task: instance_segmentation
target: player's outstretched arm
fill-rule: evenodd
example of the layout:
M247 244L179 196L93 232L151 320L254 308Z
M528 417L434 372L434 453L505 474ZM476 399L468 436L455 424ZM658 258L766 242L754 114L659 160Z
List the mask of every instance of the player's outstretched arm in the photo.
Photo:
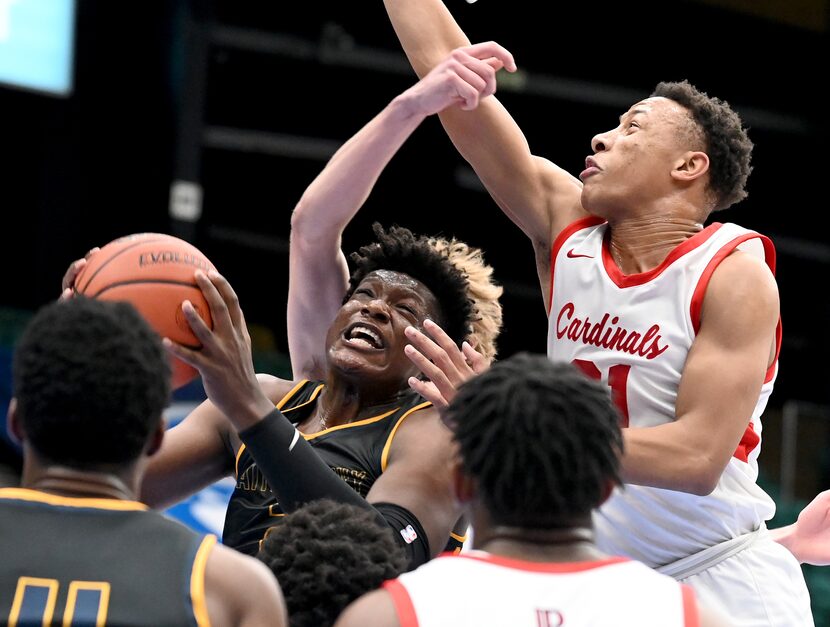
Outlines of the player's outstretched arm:
M795 523L783 527L770 530L773 539L789 549L800 563L824 566L830 565L830 489L818 494L800 513Z
M503 65L512 63L511 53L493 42L470 47L475 55L468 64L461 64L451 57L445 58L419 82L398 96L373 119L339 149L304 193L293 213L289 261L289 289L287 319L289 350L294 378L322 378L325 373L325 339L327 330L342 302L348 283L348 266L340 247L342 232L366 200L382 171L407 139L426 117L448 108L473 109L496 90L495 74Z
M542 281L551 246L557 234L568 224L586 215L580 201L582 185L580 181L549 161L533 155L523 133L510 114L494 97L473 111L449 110L440 113L441 122L455 146L476 172L496 202L532 241L537 254L537 263ZM399 40L416 73L421 77L449 54L454 54L460 63L467 63L470 56L470 42L442 0L384 0L386 9Z

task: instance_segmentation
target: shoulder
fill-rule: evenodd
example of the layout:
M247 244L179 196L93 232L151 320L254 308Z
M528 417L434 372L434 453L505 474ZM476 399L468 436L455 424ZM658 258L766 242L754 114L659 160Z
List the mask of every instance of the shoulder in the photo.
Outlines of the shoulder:
M222 545L216 544L212 548L206 562L205 575L205 590L209 615L213 624L257 624L257 620L268 620L273 625L288 625L285 601L275 577L265 564L256 559Z
M429 445L437 445L451 441L452 433L444 424L437 409L432 404L420 408L416 405L398 417L393 433L392 448L392 453L397 454L410 450L422 450Z
M777 314L779 303L778 287L773 274L765 262L751 254L736 250L724 259L713 273L705 294L702 312L702 323L708 316L717 318L735 313L736 307L752 315L768 315Z
M333 627L399 627L400 623L393 599L387 590L382 588L371 592L361 597L348 606L340 616Z
M299 388L306 380L293 381L281 379L270 374L258 373L256 376L262 390L270 400L276 404L282 400L287 394L296 388Z

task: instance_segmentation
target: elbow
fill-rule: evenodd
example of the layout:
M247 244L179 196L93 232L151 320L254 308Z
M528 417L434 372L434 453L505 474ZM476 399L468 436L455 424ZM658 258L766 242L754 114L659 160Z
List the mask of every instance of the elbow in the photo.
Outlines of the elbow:
M714 491L718 484L724 468L714 463L711 459L706 458L698 459L694 465L686 474L687 480L684 491L697 496L708 496Z

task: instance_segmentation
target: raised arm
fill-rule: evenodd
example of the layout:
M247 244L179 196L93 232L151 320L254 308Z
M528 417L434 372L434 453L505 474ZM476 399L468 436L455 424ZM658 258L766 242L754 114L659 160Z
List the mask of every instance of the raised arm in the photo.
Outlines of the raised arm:
M324 169L306 190L293 213L289 263L289 289L287 319L289 350L294 378L323 378L325 373L325 334L340 305L348 284L348 270L346 260L340 248L342 232L366 200L382 171L406 140L427 116L448 108L471 110L496 89L495 72L504 65L513 66L510 53L497 44L491 42L470 47L469 61L463 65L450 57L445 58L418 83L401 94L336 152Z
M566 225L585 215L580 202L582 185L580 181L549 161L533 155L522 131L508 112L495 98L490 98L473 112L446 110L440 114L441 121L455 146L476 172L498 205L532 241L537 254L537 264L542 282L549 280L545 273L551 246L556 236ZM452 53L463 63L468 53L469 41L442 0L384 0L387 12L405 52L417 74L423 76L442 59Z
M623 478L626 483L646 485L704 495L713 490L747 428L761 389L769 363L775 357L774 341L779 312L778 292L773 276L763 262L745 253L734 253L722 262L711 278L704 300L699 331L688 356L681 379L676 404L677 421L655 427L624 430L625 452L623 459Z

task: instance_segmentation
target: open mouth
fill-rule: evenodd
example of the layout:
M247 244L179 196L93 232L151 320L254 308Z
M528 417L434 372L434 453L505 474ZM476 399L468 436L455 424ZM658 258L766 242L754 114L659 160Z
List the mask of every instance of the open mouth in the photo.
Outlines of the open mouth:
M362 323L358 323L350 326L343 334L344 339L351 345L377 350L383 349L385 344L381 335L378 331Z

